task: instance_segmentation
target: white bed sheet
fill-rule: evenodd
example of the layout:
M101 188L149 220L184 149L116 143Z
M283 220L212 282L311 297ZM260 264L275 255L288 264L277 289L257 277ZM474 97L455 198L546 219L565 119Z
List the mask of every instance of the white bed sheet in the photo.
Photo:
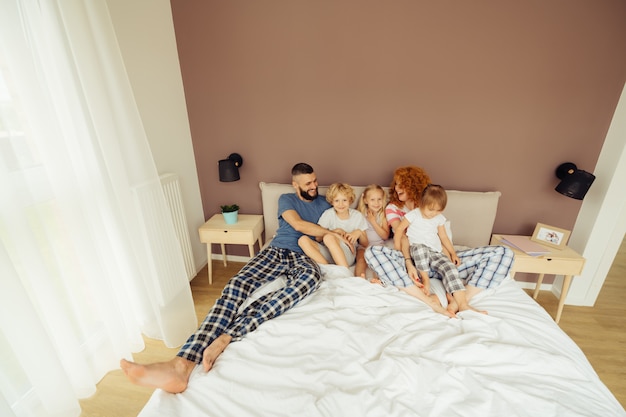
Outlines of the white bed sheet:
M394 288L383 288L348 275L345 268L331 266L324 268L325 279L317 292L283 315L267 322L240 341L232 343L218 359L213 369L207 374L198 365L192 374L188 390L176 395L156 390L139 417L176 416L334 416L478 416L542 416L626 416L625 411L599 378L580 349L554 322L551 317L508 277L500 287L482 292L472 301L475 307L489 311L488 316L472 312L460 313L461 319L449 319L431 311L428 307Z

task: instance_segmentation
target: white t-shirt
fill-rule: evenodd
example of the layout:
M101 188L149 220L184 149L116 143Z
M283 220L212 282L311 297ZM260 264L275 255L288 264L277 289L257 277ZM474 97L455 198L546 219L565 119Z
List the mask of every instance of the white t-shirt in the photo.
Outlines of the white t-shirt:
M360 212L351 208L349 210L349 218L344 220L339 218L338 217L333 207L331 207L322 213L318 223L321 226L331 230L336 229L341 229L348 233L349 233L355 230L360 230L365 231L368 227L367 221L364 215Z
M424 244L439 252L443 251L441 241L438 235L438 227L445 225L446 219L443 214L439 214L431 219L424 218L419 208L417 208L408 212L405 217L410 224L409 225L406 232L410 244Z

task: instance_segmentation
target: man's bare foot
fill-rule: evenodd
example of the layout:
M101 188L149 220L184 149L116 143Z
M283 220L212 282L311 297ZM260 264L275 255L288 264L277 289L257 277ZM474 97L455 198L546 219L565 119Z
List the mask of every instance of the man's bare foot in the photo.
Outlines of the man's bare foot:
M143 365L128 361L124 359L120 360L120 365L123 371L132 383L142 386L154 388L159 388L171 393L179 393L184 391L187 387L189 377L196 364L184 358L176 356L169 361Z
M207 372L212 368L216 360L219 356L225 349L231 341L232 337L225 333L224 333L219 336L204 350L203 354L203 358L202 362L204 370Z

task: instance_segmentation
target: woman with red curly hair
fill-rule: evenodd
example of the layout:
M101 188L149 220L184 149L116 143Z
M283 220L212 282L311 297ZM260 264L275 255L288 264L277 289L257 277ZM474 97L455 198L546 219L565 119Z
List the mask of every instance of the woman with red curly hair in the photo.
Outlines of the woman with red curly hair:
M390 187L390 200L388 205L385 210L388 223L394 231L397 225L408 211L417 208L422 192L431 181L427 173L421 168L414 166L401 167L396 169Z
M454 317L459 310L459 305L455 303L449 303L447 310L442 308L440 304L427 294L420 291L413 291L416 285L420 287L418 274L413 262L413 250L410 256L392 248L384 246L370 246L365 251L365 259L368 266L377 274L378 278L383 285L393 285L422 300L437 312ZM513 261L513 252L505 246L486 246L456 252L460 262L458 266L459 276L465 283L465 295L466 301L483 289L495 287L505 278L509 271ZM430 178L424 170L415 166L409 166L396 169L390 187L390 202L385 210L388 223L392 230L396 229L407 212L418 208L422 192L430 182ZM470 309L469 305L465 304L462 309Z

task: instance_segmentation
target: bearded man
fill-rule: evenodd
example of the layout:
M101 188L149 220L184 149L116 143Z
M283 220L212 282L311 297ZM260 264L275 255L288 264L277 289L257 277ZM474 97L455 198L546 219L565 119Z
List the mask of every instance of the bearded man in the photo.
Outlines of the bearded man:
M168 361L149 364L140 364L122 359L120 363L122 369L130 380L137 385L159 388L172 393L178 393L186 390L191 372L200 363L206 372L210 370L218 357L231 342L242 338L265 321L280 315L314 292L319 286L321 274L318 264L304 254L297 241L303 235L322 237L331 231L316 224L320 216L330 206L324 197L319 195L317 178L312 167L305 163L298 163L292 169L292 184L296 192L280 195L278 207L278 231L268 246L251 259L239 272L228 281L221 295L197 330L181 348L175 357ZM239 308L249 299L253 292L265 284L281 276L285 277L285 283L281 288L258 298L238 314Z

